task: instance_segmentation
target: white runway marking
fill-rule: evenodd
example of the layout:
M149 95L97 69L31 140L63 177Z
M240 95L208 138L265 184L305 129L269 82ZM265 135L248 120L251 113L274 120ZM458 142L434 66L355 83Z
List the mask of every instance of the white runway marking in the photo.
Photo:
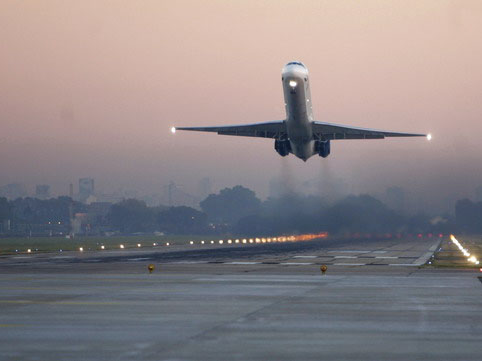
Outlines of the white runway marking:
M364 266L368 264L363 263L334 263L334 265L339 266Z
M392 256L377 256L374 258L381 259L397 259L400 257Z
M342 258L343 259L358 259L358 257L356 256L335 256L332 258L338 259Z
M368 251L352 250L341 250L337 251L328 251L328 253L368 253L372 251Z
M309 259L316 258L319 256L294 256L294 258L304 258Z
M373 251L372 253L382 254L387 253L387 251Z
M130 258L132 259L128 259L128 261L140 261L149 260L152 258Z
M294 262L283 262L279 264L282 265L312 265L315 263L310 263Z
M238 261L240 262L224 262L224 264L239 265L248 265L259 264L262 262L244 262Z
M419 264L415 264L411 263L413 264L389 264L389 266L419 266Z

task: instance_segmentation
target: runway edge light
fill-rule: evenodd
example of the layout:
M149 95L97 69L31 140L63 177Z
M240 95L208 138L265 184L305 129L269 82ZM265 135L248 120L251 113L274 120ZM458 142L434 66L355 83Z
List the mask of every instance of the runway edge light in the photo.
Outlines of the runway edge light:
M150 264L149 263L148 268L149 273L152 273L153 272L155 268L154 264Z

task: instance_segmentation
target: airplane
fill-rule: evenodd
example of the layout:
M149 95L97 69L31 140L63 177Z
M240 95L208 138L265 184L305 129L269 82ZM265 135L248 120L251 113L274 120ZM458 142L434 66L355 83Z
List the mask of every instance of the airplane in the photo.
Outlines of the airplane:
M270 138L275 140L274 147L277 153L283 157L291 153L304 161L316 154L324 158L328 157L331 150L330 141L342 139L383 139L387 137L425 137L431 141L431 134L403 133L356 127L317 121L314 120L312 108L312 99L310 91L308 70L304 64L298 61L291 61L282 68L282 81L286 114L285 120L239 125L199 127L172 127L170 132L174 133L178 130L212 132L223 135Z

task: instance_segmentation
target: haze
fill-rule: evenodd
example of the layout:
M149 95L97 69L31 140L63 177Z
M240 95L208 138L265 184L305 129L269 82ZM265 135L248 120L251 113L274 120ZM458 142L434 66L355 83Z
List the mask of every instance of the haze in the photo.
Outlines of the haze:
M282 177L296 183L322 179L341 180L347 192L380 194L389 186L400 186L413 195L418 209L450 208L456 198L473 197L475 188L481 184L482 86L482 2L478 1L232 1L3 1L0 5L0 122L0 184L21 182L31 187L40 183L52 184L55 194L68 194L68 184L83 176L94 177L97 189L132 188L142 193L157 192L171 180L192 189L202 177L211 177L216 189L239 184L252 188L261 197L267 196L270 179ZM290 60L302 60L310 70L313 109L317 120L398 131L434 133L432 143L421 139L401 139L333 142L329 159L314 157L305 163L291 156L283 160L274 150L272 140L217 136L212 134L169 133L170 125L192 126L247 123L285 118L280 77L281 67Z

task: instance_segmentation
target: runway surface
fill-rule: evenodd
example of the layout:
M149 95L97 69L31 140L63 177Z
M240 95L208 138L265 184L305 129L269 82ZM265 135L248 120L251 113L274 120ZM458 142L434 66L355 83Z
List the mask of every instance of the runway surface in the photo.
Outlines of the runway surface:
M479 360L482 337L482 285L475 271L452 271L421 268L416 265L425 261L438 247L438 240L336 241L329 240L210 249L181 247L159 250L130 250L101 253L8 256L0 258L0 359L44 360L53 358L74 360L129 359L154 360L289 360L298 359L309 360L332 359L341 360L380 359L403 360ZM321 275L319 264L328 264L327 275ZM146 268L149 263L156 264L156 270L149 275Z

